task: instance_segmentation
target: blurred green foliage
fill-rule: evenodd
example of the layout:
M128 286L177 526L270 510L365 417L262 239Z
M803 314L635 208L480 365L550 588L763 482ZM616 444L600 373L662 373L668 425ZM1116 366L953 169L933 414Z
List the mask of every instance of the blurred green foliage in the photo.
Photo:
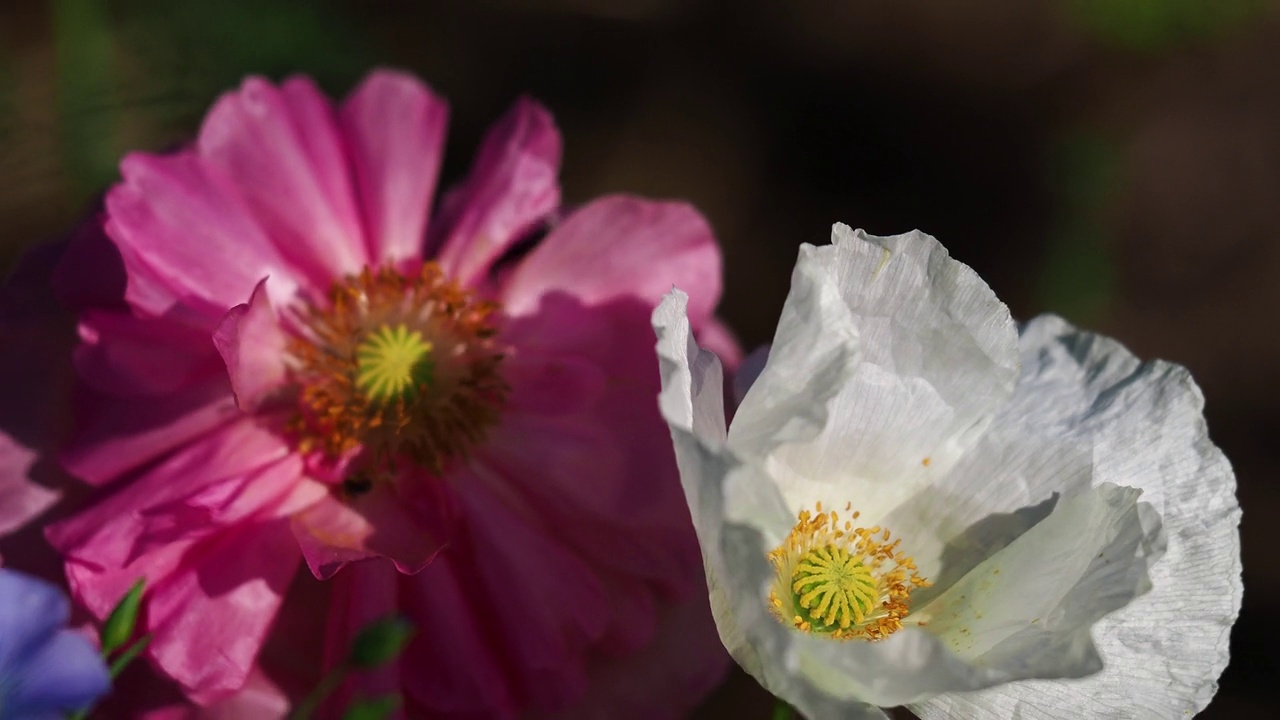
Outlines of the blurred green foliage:
M1050 237L1038 285L1039 299L1046 309L1078 323L1088 324L1107 308L1114 296L1117 281L1115 265L1110 253L1108 212L1118 186L1120 161L1119 152L1114 143L1093 134L1081 133L1066 136L1051 150L1049 161L1051 182L1058 200L1058 220Z
M55 47L61 146L63 164L76 185L75 191L81 195L89 194L112 179L118 153L114 139L119 118L113 107L115 74L113 70L114 32L100 0L56 0L53 7Z
M216 95L237 85L246 74L257 73L277 78L303 71L335 93L343 91L376 61L359 23L345 16L346 7L329 0L114 0L54 0L52 17L58 109L58 144L60 160L76 206L115 180L118 158L139 144L158 138L170 143L186 139Z
M1268 0L1068 0L1073 17L1083 26L1105 42L1131 50L1149 52L1160 51L1185 43L1212 39L1265 11L1269 5Z

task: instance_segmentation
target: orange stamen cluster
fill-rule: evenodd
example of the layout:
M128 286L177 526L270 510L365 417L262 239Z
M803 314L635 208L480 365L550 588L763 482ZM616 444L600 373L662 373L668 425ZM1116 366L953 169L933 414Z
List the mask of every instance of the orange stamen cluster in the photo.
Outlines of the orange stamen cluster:
M290 342L292 384L298 389L296 413L287 426L303 453L318 451L335 460L356 448L364 448L372 466L386 466L403 457L435 472L479 442L498 416L509 390L498 369L503 356L495 340L498 305L473 298L470 293L445 277L437 263L425 263L418 274L406 276L391 268L369 269L335 284L324 303L307 307L299 313L297 334ZM404 353L411 352L422 357L417 364L407 362ZM385 357L385 367L369 367Z
M856 511L843 523L836 511L824 512L819 502L814 513L803 509L797 516L797 523L782 544L767 555L778 576L770 592L771 612L782 622L803 631L842 640L856 639L880 640L902 628L904 618L910 613L910 594L915 589L930 586L929 582L919 577L914 560L899 549L901 539L892 539L890 530L879 527L855 527L853 523L860 515Z

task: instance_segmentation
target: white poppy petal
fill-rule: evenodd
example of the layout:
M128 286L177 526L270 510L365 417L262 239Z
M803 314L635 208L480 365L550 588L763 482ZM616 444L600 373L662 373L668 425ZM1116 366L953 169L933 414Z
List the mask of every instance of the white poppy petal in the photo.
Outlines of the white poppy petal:
M1103 616L1127 604L1134 597L1151 589L1147 571L1164 547L1159 522L1151 514L1145 523L1137 499L1141 491L1106 484L1073 493L1059 499L1047 517L1000 551L992 555L932 601L916 610L912 617L929 622L929 630L959 656L987 667L1002 669L1013 678L1046 677L1079 677L1099 671L1101 663L1090 639L1089 628Z
M664 418L673 426L689 431L699 438L715 445L723 444L726 437L723 390L723 371L719 360L714 354L699 347L694 339L686 313L688 302L687 294L677 289L667 293L652 315L652 322L658 337L657 348L663 385L659 401Z
M742 399L732 425L729 442L740 454L759 458L783 444L811 441L827 421L827 403L847 381L857 359L857 336L852 316L841 297L832 273L830 249L802 244L792 278L792 287L785 302L773 343L764 358L764 365Z
M1080 680L1020 682L967 695L942 697L915 710L929 720L946 717L1007 718L1019 711L1026 718L1162 718L1191 716L1205 707L1216 691L1217 679L1228 661L1228 634L1240 607L1239 508L1234 496L1234 477L1226 459L1207 437L1201 394L1185 369L1163 362L1141 363L1118 342L1077 330L1061 319L1046 315L1027 324L1022 333L1023 375L1017 394L997 425L1091 447L1095 482L1112 482L1143 489L1143 499L1160 515L1167 541L1165 556L1150 569L1152 591L1094 625L1093 637L1105 667L1099 674ZM1015 500L1052 493L1059 477L1030 474L1028 487L1007 492Z
M875 520L948 472L952 465L974 445L1012 393L1018 372L1016 330L1007 309L972 269L953 259L934 238L919 232L880 238L836 224L831 246L807 248L800 261L819 264L825 272L818 276L833 286L826 293L837 293L850 314L860 356L827 409L832 418L821 435L808 442L796 442L773 453L773 470L794 508L808 498L827 495L822 486L858 484L863 494L853 500L865 517ZM807 353L806 347L787 347L804 339L784 336L788 326L782 323L771 356L786 352L788 358ZM804 373L803 366L769 358L777 374ZM755 391L771 373L768 365L740 410L744 415ZM738 418L729 433L738 448Z
M767 688L813 720L885 717L875 706L910 705L922 718L1160 718L1190 715L1207 704L1226 659L1226 637L1240 605L1238 511L1230 467L1205 434L1201 396L1184 369L1162 363L1140 363L1115 342L1079 332L1054 317L1031 322L1016 343L1007 310L975 275L924 234L874 238L836 226L832 246L802 248L782 321L764 365L725 433L720 365L692 341L678 293L654 314L663 381L661 405L672 431L686 493L702 547L713 611L721 638L735 659ZM852 501L871 530L836 529L836 513L805 514L789 536L798 509L816 509L819 501L833 509ZM853 599L861 572L880 579L881 605ZM860 606L834 630L834 585ZM917 573L938 583L905 596ZM877 642L829 637L845 632L886 639Z

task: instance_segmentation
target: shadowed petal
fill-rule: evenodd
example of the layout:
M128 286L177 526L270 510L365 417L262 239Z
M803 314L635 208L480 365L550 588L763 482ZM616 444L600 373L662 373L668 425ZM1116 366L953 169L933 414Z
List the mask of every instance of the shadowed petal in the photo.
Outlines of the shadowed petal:
M452 278L464 285L476 284L499 256L520 238L521 234L558 207L561 196L557 178L561 153L561 138L552 118L544 108L532 100L522 99L488 132L464 184L444 195L440 217L432 227L430 249L438 252L441 265Z

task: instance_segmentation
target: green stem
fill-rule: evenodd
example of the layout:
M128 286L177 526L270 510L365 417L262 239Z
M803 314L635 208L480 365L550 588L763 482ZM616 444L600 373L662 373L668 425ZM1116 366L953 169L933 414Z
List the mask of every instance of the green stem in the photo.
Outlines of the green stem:
M313 715L320 705L341 683L345 677L348 669L346 665L339 665L326 674L311 693L302 701L288 717L288 720L308 720Z
M147 634L121 652L109 666L110 676L113 680L148 646L151 639L151 635Z
M792 720L795 716L792 707L786 702L781 700L777 700L772 715L772 720Z

